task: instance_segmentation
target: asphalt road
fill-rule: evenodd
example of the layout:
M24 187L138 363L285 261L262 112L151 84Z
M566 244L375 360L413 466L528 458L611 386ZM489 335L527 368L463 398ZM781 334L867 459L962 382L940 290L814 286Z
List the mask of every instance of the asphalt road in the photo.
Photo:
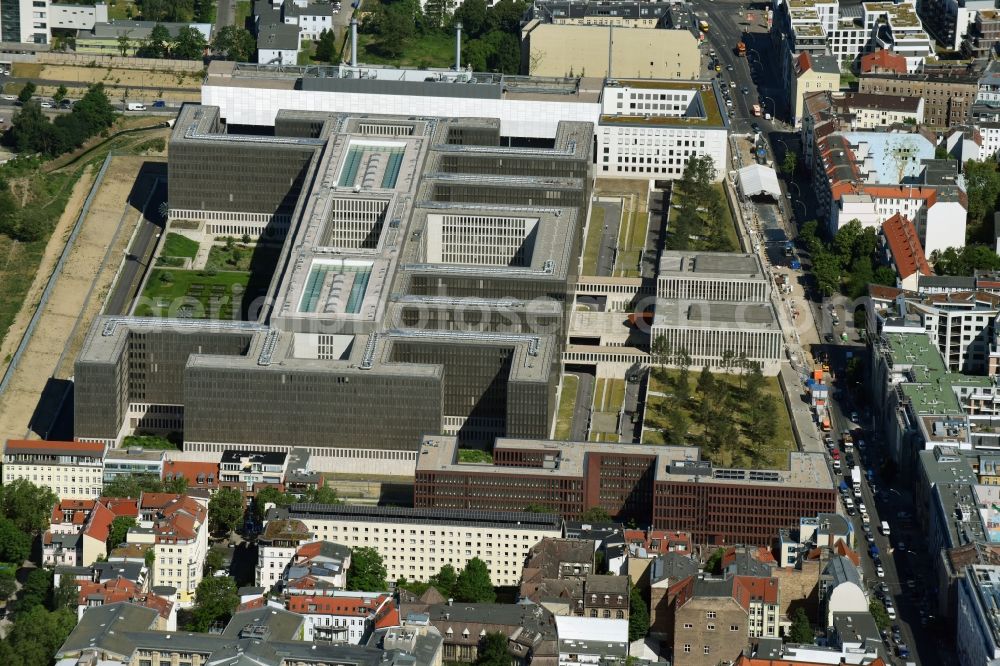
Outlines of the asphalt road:
M118 277L106 303L105 315L119 315L128 314L132 301L136 296L144 274L151 261L163 229L158 212L159 207L166 198L166 182L160 179L144 211L143 216Z

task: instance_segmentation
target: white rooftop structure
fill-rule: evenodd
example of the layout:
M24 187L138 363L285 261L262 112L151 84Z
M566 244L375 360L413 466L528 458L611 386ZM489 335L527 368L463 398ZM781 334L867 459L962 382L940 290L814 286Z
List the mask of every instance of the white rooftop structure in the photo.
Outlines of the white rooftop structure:
M747 197L765 195L778 199L781 197L780 185L774 169L763 165L755 164L740 169L737 173L738 181L741 192Z

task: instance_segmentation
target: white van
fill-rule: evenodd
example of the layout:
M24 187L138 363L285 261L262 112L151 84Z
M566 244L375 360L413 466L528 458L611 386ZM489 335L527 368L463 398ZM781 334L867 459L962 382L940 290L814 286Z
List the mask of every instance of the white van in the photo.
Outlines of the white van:
M883 535L888 537L890 534L890 527L887 521L881 521L880 530Z
M146 109L145 104L136 102L128 102L127 105L127 111L145 111Z

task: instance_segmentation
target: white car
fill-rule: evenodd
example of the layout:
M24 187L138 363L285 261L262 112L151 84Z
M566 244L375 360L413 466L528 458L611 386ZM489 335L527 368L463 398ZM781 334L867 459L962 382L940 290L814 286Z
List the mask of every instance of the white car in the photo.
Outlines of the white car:
M868 514L866 506L863 502L859 502L858 505L859 512L863 514Z
M7 101L15 101L19 98L15 95L3 94L5 95L0 95L0 98Z
M876 573L879 578L883 578L885 577L885 573L884 568L880 565L876 567Z
M52 102L44 101L39 105L43 108L54 108L54 104Z

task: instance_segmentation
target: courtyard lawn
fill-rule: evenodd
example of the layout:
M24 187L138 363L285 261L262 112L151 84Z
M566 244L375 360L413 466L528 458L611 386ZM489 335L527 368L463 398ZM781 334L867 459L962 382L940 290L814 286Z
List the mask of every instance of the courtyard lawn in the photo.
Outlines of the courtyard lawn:
M564 375L561 395L557 415L557 419L555 431L555 439L565 441L571 439L572 431L572 424L579 387L579 378L575 375Z
M691 371L689 378L689 391L692 398L681 408L690 423L686 443L702 446L702 455L718 466L758 469L787 469L789 453L797 449L790 418L777 377L765 377L762 392L771 397L775 404L777 420L774 436L760 454L752 453L742 416L747 412L748 398L741 387L740 376L733 374L712 373L717 383L725 386L735 405L733 416L739 435L736 440L716 451L703 444L704 429L698 420L702 398L697 391L698 372ZM664 444L662 431L667 425L666 420L660 410L666 405L675 401L670 383L676 381L679 376L679 370L658 369L651 373L646 404L646 418L642 441L649 444Z
M135 316L205 319L243 319L243 302L250 293L247 287L251 277L251 272L231 271L217 273L156 268L151 271L140 301L135 310Z
M168 233L166 237L160 253L161 256L189 258L194 258L197 254L199 247L199 243L185 236L175 233Z

